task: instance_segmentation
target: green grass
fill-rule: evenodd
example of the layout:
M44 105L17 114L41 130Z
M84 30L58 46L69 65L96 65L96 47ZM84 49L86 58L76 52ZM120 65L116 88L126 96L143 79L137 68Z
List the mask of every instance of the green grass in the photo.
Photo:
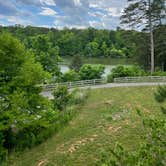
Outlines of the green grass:
M92 64L96 64L111 65L131 65L135 64L134 60L133 59L121 58L92 58L84 57L82 59L84 64L85 63ZM72 57L65 57L63 58L64 60L63 64L67 64L67 65L71 63Z
M135 110L138 108L144 111L145 114L149 116L160 116L160 107L158 103L154 100L154 93L157 87L134 87L126 88L128 87L123 88L101 89L95 90L91 90L90 95L85 105L80 109L78 114L74 118L66 127L44 143L32 149L23 152L19 154L13 153L9 158L8 166L17 166L85 166L93 166L98 162L101 152L109 147L113 147L117 141L124 145L127 149L134 149L138 147L141 140L140 136L144 134L143 126L142 126L140 117L137 114Z

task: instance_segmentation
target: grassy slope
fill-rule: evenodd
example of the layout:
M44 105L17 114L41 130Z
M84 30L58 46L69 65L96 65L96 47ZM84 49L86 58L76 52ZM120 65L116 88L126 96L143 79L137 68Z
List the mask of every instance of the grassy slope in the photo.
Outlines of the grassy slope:
M153 94L156 88L154 87L134 87L130 88L121 88L105 89L95 90L91 91L90 96L86 104L82 109L78 115L71 121L69 125L60 132L53 137L49 139L41 145L30 150L28 150L17 156L16 154L11 156L9 165L16 166L36 166L34 165L43 166L45 165L50 166L56 165L59 166L63 165L68 166L72 165L81 166L85 165L90 166L94 165L98 160L100 154L102 150L110 146L114 146L116 141L117 141L123 144L128 148L136 148L141 140L140 136L143 134L142 126L140 122L140 119L135 112L135 108L141 108L147 114L152 116L156 115L159 116L159 105L155 102ZM114 120L111 120L113 116Z

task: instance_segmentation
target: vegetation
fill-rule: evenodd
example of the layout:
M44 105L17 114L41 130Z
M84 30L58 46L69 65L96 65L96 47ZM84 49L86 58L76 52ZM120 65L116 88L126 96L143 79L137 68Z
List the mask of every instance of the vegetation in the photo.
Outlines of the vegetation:
M110 149L108 153L103 154L102 159L102 165L106 166L113 165L118 165L116 166L125 165L129 165L154 166L158 165L163 166L165 165L166 161L166 150L165 152L166 144L166 140L165 142L166 134L166 119L165 114L166 109L162 106L163 117L158 118L158 117L153 118L145 117L140 113L140 110L138 110L138 114L142 117L143 121L144 130L146 131L146 135L143 137L143 141L140 143L140 147L137 150L133 151L128 151L120 145L116 144L115 149ZM155 97L158 102L164 102L166 99L166 86L162 87L159 87L157 92L155 93Z
M86 64L82 66L79 72L81 79L82 80L87 80L96 79L100 79L102 75L104 72L105 67L102 65L92 65Z
M50 72L54 75L59 73L57 63L60 61L59 56L64 58L70 56L74 56L79 54L81 57L92 58L117 58L115 59L124 58L135 59L135 62L148 71L150 68L150 57L149 36L149 32L146 31L140 32L132 30L124 30L119 28L115 31L111 30L99 30L92 28L88 28L84 30L72 29L67 29L59 30L52 28L51 29L38 27L34 27L30 26L24 27L18 25L16 26L4 27L0 27L0 31L7 31L12 33L24 43L27 49L30 49L34 52L36 60L40 62L45 70ZM155 51L155 66L163 70L166 70L166 65L164 60L165 56L164 52L166 47L164 42L162 42L165 38L166 30L165 25L160 25L155 27L153 31L154 35Z
M150 75L155 75L166 76L166 42L162 42L166 39L165 11L166 9L165 0L128 0L129 4L124 10L123 16L121 17L122 23L129 25L133 30L126 30L118 27L114 30L96 29L90 27L86 29L71 29L65 28L62 30L51 28L46 28L16 25L17 26L0 26L0 165L19 165L26 166L35 165L39 166L44 165L98 165L107 166L111 165L116 166L126 165L149 166L164 166L166 163L166 116L166 86L154 87L129 87L107 89L91 90L68 89L66 86L59 86L52 92L53 100L42 96L42 89L40 85L52 82L62 82L97 79L102 78L105 68L100 62L96 64L90 64L89 59L104 59L105 61L114 59L125 62L131 59L135 61L135 66L116 66L108 77L108 82L112 82L114 78ZM71 57L70 66L70 71L62 74L58 65L67 57ZM50 8L42 7L44 14L51 16L57 13ZM10 19L1 17L8 22L13 21L15 17L9 14ZM143 26L142 31L134 30L135 26ZM48 5L53 2L41 3L43 7L44 3ZM64 128L67 123L69 125Z
M9 34L3 33L0 37L0 101L0 144L0 163L6 159L8 153L13 150L20 151L26 148L30 148L37 144L39 144L44 141L52 135L59 128L65 124L70 120L72 115L70 110L66 108L68 102L71 98L72 94L69 94L68 89L62 87L54 92L55 99L51 101L44 97L40 95L42 89L36 85L43 83L49 78L50 74L44 71L41 64L35 61L34 55L29 51L27 51L21 43L16 39ZM58 112L64 110L68 110L63 113ZM72 98L72 102L75 100Z
M70 70L66 72L62 75L61 80L63 82L68 82L79 81L80 80L80 76L79 73L73 70Z
M69 67L71 68L69 69L76 70L74 71L78 72L83 64L82 59L80 55L77 55L73 56L71 63Z
M165 5L165 1L163 0L128 0L128 2L130 2L128 7L126 9L125 7L124 13L121 17L122 21L122 23L130 25L132 28L136 25L139 26L143 26L143 28L148 28L150 36L150 46L151 58L150 56L151 64L151 74L153 74L155 70L155 66L154 43L154 29L159 26L164 25L164 21L163 21L166 17L165 12L166 8Z
M107 78L108 82L113 82L114 77L115 78L122 77L128 77L141 76L145 75L145 72L138 67L136 66L127 67L125 66L120 65L112 69L111 74L109 74Z
M164 118L162 113L160 111L160 104L155 101L154 96L154 92L156 92L156 87L122 87L124 88L101 89L95 90L91 90L89 97L84 106L80 109L78 109L78 113L65 128L44 143L32 149L21 153L22 154L13 153L9 158L8 164L16 165L25 166L37 165L42 162L43 164L50 165L80 165L85 165L89 166L99 164L101 160L104 156L103 155L107 153L109 148L114 149L117 140L121 146L122 145L127 152L131 152L137 150L144 141L145 139L141 136L143 136L151 129L149 128L145 129L142 123L142 119L135 110L140 109L145 118L152 118L154 117L161 120ZM161 133L165 134L164 129ZM158 142L157 146L162 144ZM109 152L107 157L110 157ZM149 139L149 144L151 141ZM128 154L126 152L126 157Z
M120 65L112 69L110 74L107 77L107 81L109 82L113 82L114 78L125 77L131 77L144 76L148 76L151 74L148 72L143 71L145 70L140 69L140 67L136 66L128 66L130 67ZM166 76L166 72L156 71L151 75L154 76Z

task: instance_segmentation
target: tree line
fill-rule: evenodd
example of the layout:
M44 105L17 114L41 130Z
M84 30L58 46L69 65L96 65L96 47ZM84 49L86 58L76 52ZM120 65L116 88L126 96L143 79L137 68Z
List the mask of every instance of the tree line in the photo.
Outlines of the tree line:
M146 70L150 70L151 62L150 40L149 35L151 34L147 31L125 30L118 27L116 31L110 30L100 30L92 28L82 29L71 29L65 28L62 30L51 28L36 27L28 26L24 27L20 25L14 25L16 26L0 27L0 31L7 31L11 33L16 37L23 42L26 48L30 50L35 54L36 60L40 62L45 70L49 72L54 73L58 75L57 65L59 61L61 61L60 57L79 55L83 57L97 57L126 58L130 58L134 59L136 63ZM155 53L155 66L162 70L166 70L166 54L165 50L166 44L164 41L166 37L166 25L159 25L154 28L153 35L154 33Z

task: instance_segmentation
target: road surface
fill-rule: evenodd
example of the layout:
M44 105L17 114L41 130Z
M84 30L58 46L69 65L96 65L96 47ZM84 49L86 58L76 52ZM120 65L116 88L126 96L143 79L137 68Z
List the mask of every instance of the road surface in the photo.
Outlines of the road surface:
M107 88L122 87L130 87L145 86L155 86L162 85L166 85L166 81L165 83L111 83L99 85L85 86L87 87L79 87L82 89L89 89L87 88L94 89L98 89ZM49 99L53 99L52 92L50 91L44 91L41 93L44 97L48 97Z

